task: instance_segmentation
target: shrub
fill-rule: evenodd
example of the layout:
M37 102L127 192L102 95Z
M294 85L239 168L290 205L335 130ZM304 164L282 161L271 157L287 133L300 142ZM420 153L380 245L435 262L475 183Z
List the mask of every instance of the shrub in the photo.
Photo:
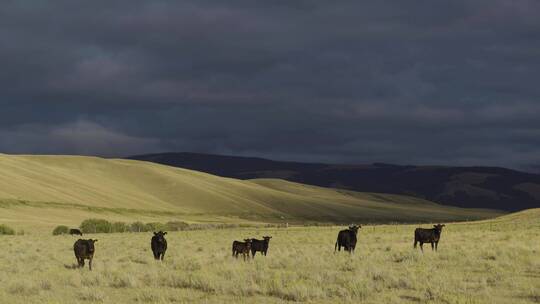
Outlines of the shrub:
M152 231L162 231L167 230L167 228L165 224L164 224L156 222L152 223L148 223L144 225L144 230L145 232Z
M138 221L131 224L130 227L131 232L144 232L145 226L145 224L139 221Z
M112 232L112 224L106 220L102 219L86 219L88 220L84 220L81 224L80 227L83 233L108 233Z
M52 233L54 235L68 234L69 230L70 229L66 226L64 225L60 225L55 228L54 229Z
M253 225L247 224L221 224L217 223L191 224L180 221L170 221L164 224L159 222L144 223L140 221L137 221L130 224L122 222L116 222L112 223L103 219L88 219L81 222L80 229L85 233L112 233L135 232L167 231L201 230L212 229L220 229L254 227ZM68 228L64 226L57 226L53 232L54 235L65 233L68 233ZM65 227L65 231L63 231L61 227Z
M121 233L126 232L130 230L128 225L126 223L122 222L116 222L112 224L112 232L119 232Z
M166 223L166 230L171 231L179 231L188 230L188 229L190 225L187 223L180 221L170 221Z
M2 224L1 226L0 224L0 235L13 235L15 234L15 230L7 226Z

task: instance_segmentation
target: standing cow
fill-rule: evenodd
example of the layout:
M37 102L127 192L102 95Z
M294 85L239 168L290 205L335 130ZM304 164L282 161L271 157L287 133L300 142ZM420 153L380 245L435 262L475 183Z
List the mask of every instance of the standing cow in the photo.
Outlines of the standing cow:
M352 225L347 229L343 230L339 232L336 243L335 244L335 251L340 251L342 246L343 248L344 246L344 250L349 252L350 253L354 253L357 241L357 235L358 231L361 227L361 225Z
M239 254L242 254L244 259L249 258L250 251L252 242L251 239L244 239L244 242L237 241L235 240L232 245L232 255L237 258Z
M82 239L78 239L74 244L74 252L78 263L78 267L80 268L84 267L84 260L87 259L89 260L89 269L92 270L92 263L93 257L95 250L94 243L98 241L97 239L93 240L93 239L84 240Z
M161 260L163 261L165 253L167 249L167 242L165 238L163 237L168 233L166 232L161 231L157 232L154 232L154 235L151 240L151 248L155 259L157 260Z
M435 227L430 229L418 228L415 230L414 241L414 248L417 248L417 243L421 243L420 244L421 251L423 251L423 243L431 243L432 250L437 251L438 244L441 235L442 229L445 225L438 224L433 226Z
M272 237L270 236L264 236L262 240L255 239L251 239L251 251L253 259L257 251L259 251L266 257L269 246L269 242Z

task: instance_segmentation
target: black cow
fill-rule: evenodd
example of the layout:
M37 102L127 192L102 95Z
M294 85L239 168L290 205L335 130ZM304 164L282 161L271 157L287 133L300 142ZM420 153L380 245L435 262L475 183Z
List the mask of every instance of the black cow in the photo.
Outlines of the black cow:
M432 250L437 250L438 244L442 230L445 225L438 224L433 226L435 228L427 229L421 228L417 228L415 231L414 248L416 248L418 243L420 243L420 247L423 252L423 243L431 243Z
M336 243L335 244L335 250L336 252L336 248L339 252L343 246L344 250L350 252L348 253L353 253L355 249L357 241L357 233L359 228L361 228L361 225L352 225L347 229L343 230L339 232Z
M73 236L74 235L78 235L83 236L82 232L78 229L70 229L69 232L69 234Z
M249 258L249 255L251 247L251 239L244 239L244 242L237 241L235 240L232 245L232 255L237 258L239 254L242 254L244 259Z
M80 268L84 267L84 260L87 259L89 260L89 269L92 270L92 262L95 250L94 243L98 241L97 239L93 240L94 239L88 239L86 240L80 239L75 242L73 247L74 249L75 256L77 260L78 264L79 269Z
M272 237L270 236L264 236L262 240L255 239L251 239L251 251L253 258L258 250L259 251L265 256L267 255L268 248L269 246L269 242Z
M166 232L158 231L160 232L154 232L154 235L151 240L151 248L155 259L158 260L163 260L164 258L165 253L167 249L167 242L165 238L163 237L168 233Z

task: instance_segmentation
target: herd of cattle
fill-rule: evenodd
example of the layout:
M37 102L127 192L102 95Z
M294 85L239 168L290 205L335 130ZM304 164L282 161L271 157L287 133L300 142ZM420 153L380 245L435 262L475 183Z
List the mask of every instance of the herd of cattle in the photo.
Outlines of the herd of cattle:
M266 256L268 251L271 236L264 236L263 240L253 239L244 239L244 242L237 241L233 241L232 248L232 255L237 258L241 254L245 260L249 258L250 254L253 259L256 253L260 251L262 255ZM430 243L433 251L437 249L442 230L445 225L438 224L429 229L417 228L414 233L414 248L416 248L419 242L422 252L424 243ZM84 267L85 263L85 259L89 260L89 269L92 270L92 262L95 250L94 243L98 241L97 239L78 239L74 245L74 252L79 267ZM347 229L339 231L335 247L335 251L341 251L341 248L350 253L354 253L357 241L358 230L362 227L359 225L351 225ZM156 260L163 260L167 247L167 242L164 236L168 233L160 231L155 233L151 240L151 249ZM77 229L70 229L70 235L82 235L81 231Z

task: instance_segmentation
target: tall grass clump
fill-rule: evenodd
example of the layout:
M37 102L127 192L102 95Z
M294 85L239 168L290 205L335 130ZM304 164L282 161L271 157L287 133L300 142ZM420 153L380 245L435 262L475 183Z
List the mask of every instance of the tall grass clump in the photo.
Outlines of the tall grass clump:
M64 225L60 225L56 227L55 227L52 233L53 235L57 235L68 234L69 230L70 229L66 226Z
M15 230L6 225L2 224L0 226L0 235L15 235Z

